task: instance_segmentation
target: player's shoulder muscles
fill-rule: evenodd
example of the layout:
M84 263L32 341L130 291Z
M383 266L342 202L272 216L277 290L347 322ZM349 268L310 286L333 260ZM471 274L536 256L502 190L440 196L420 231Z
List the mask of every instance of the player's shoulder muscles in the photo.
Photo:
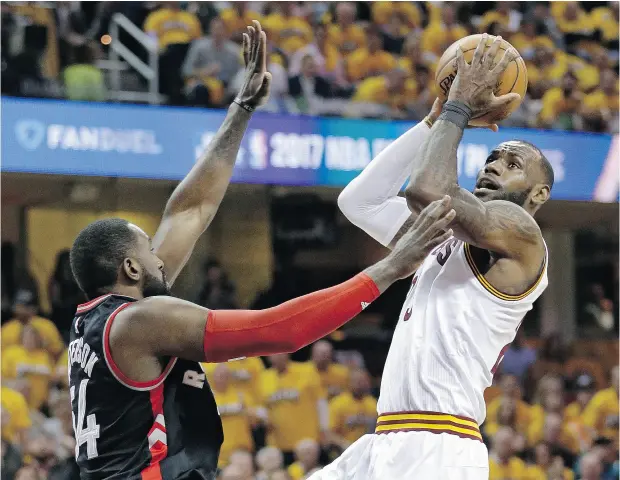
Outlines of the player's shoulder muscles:
M125 308L119 311L110 328L109 339L111 348L116 351L126 348L143 355L164 356L177 356L191 360L204 361L203 337L209 310L178 298L163 296L158 296L141 300L130 304Z
M485 218L472 222L472 226L479 225L473 243L480 247L496 252L504 256L518 260L539 255L544 256L544 245L541 230L532 216L521 207L511 202L502 200L496 200L485 203Z

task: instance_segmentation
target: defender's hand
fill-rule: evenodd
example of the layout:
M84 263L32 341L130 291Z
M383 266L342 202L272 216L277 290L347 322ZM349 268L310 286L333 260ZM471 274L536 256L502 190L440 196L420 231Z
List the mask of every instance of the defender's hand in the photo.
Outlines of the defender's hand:
M271 81L271 73L266 70L267 60L266 34L262 29L260 23L254 20L253 25L247 27L248 32L243 34L243 55L245 67L245 78L244 83L237 96L238 101L254 108L265 104L269 97Z
M456 214L454 210L450 208L450 196L445 196L440 200L436 200L423 209L413 225L396 244L389 256L385 259L393 269L396 276L400 279L405 278L414 273L422 262L433 249L450 238L453 234L452 229L448 229L448 225L454 220Z
M494 90L501 76L511 61L518 57L518 53L513 49L508 49L497 65L493 64L502 41L501 37L497 36L490 47L486 49L488 35L484 33L475 51L470 65L465 61L461 47L457 47L456 59L457 63L457 74L450 89L448 100L460 101L468 106L472 111L473 117L478 117L495 110L500 110L521 97L518 93L511 93L498 97L494 96Z

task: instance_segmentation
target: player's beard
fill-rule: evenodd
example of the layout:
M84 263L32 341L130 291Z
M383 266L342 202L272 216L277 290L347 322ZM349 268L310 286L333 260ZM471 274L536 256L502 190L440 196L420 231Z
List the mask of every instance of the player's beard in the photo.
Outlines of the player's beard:
M531 189L521 191L517 192L511 192L499 191L493 196L493 200L503 200L511 202L520 206L524 207L527 199L531 191Z
M145 277L143 289L143 297L160 296L162 295L167 296L171 295L170 288L166 279L165 273L162 271L162 277L158 278L145 271Z

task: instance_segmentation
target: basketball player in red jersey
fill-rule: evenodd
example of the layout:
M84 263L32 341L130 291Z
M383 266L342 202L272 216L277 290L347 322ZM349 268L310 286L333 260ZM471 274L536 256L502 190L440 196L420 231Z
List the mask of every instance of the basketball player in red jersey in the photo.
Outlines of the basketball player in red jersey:
M322 337L354 317L392 283L411 274L430 251L453 234L446 226L455 218L448 196L431 204L396 245L389 256L343 284L298 298L264 311L214 311L168 296L170 286L191 254L195 242L213 218L229 182L240 143L253 109L267 100L271 75L266 70L266 37L257 21L244 36L246 81L207 152L174 191L166 207L161 224L152 240L138 227L119 218L96 221L80 232L71 250L71 268L80 287L91 300L78 308L72 325L69 352L69 378L76 446L76 457L82 479L214 479L223 433L214 398L198 362L221 362L240 357L292 352Z

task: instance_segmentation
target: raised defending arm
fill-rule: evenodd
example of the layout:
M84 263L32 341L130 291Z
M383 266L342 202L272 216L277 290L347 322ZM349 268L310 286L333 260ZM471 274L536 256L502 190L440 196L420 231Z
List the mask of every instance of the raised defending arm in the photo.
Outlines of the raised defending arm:
M161 223L153 239L153 244L157 254L164 262L167 276L170 282L174 281L189 258L197 240L211 222L222 200L230 181L239 147L254 108L264 103L268 99L271 76L266 70L266 37L259 24L256 20L253 27L248 27L248 34L244 34L244 58L246 66L246 75L244 84L235 101L229 108L226 118L207 149L188 174L173 192L166 206Z

